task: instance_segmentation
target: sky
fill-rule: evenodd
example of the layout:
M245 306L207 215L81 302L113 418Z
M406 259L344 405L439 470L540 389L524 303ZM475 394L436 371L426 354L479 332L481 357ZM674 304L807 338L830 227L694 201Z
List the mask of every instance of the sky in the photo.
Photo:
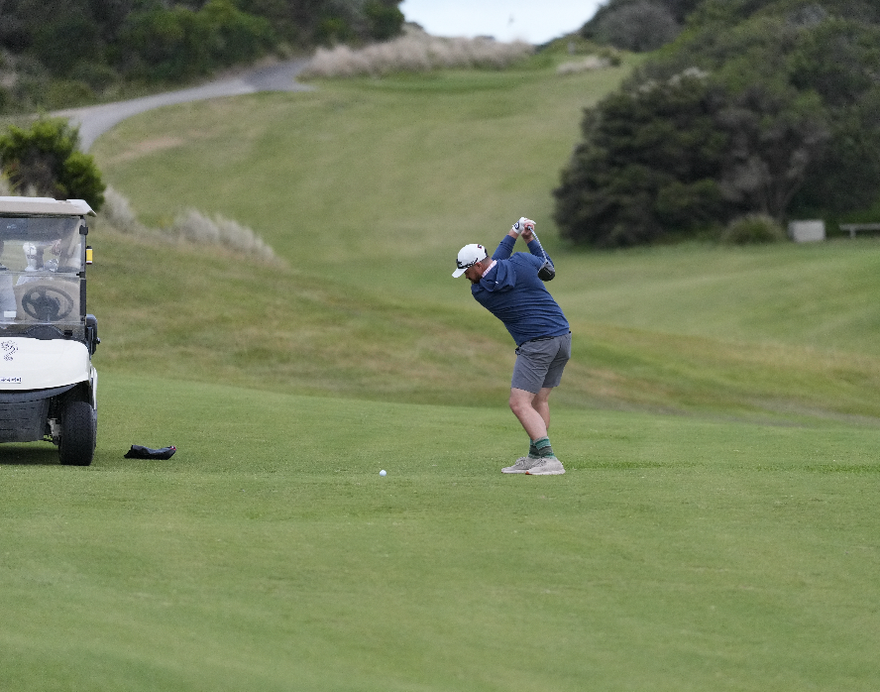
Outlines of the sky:
M489 35L500 41L525 40L537 46L565 34L575 32L593 16L604 0L404 0L399 6L406 20L420 24L429 34L449 37Z

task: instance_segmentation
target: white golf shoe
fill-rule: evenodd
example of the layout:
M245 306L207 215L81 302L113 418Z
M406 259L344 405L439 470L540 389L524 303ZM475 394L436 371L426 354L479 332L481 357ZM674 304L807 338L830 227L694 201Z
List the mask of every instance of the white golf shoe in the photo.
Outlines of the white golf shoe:
M566 472L561 462L554 456L538 458L531 467L527 469L524 473L528 475L561 475Z
M533 465L539 461L538 458L527 456L522 457L518 458L514 465L508 467L502 468L502 473L511 474L525 474Z

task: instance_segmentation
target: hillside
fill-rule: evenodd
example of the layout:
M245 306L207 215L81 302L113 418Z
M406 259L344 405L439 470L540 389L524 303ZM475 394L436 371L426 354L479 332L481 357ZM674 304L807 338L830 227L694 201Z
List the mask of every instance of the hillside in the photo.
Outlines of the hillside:
M146 221L159 224L187 206L220 213L254 228L292 267L282 273L202 250L153 247L110 233L96 245L104 257L93 271L95 294L102 315L103 367L274 389L424 403L462 403L461 378L466 373L469 404L504 402L513 350L506 332L475 305L465 286L448 277L456 250L467 242L495 243L513 219L526 212L539 220L539 233L561 269L552 287L576 329L575 356L558 399L565 404L779 418L843 416L872 419L880 415L875 395L880 354L873 336L880 314L865 297L877 290L873 240L742 250L699 245L625 253L575 253L558 244L550 218L550 191L577 129L581 109L612 88L628 68L557 77L552 66L536 58L528 68L500 73L473 72L324 83L309 94L267 94L178 106L131 119L98 141L93 151L109 182L126 194ZM132 274L131 257L155 257Z

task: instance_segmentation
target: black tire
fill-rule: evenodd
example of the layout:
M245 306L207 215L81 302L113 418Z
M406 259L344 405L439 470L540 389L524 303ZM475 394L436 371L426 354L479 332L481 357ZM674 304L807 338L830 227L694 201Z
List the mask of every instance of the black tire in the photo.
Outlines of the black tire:
M59 447L60 462L64 465L88 466L92 463L96 444L96 412L88 402L77 400L71 400L64 406L61 423L61 437Z

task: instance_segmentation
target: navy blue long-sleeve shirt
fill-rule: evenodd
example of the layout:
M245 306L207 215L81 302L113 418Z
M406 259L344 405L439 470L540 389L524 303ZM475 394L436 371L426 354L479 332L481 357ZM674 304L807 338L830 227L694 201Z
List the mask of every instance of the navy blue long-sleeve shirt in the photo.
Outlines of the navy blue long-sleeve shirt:
M528 243L529 254L512 252L516 239L505 235L492 257L497 262L481 279L477 284L472 284L472 294L479 303L501 320L518 346L532 339L565 335L571 329L562 311L538 276L538 271L546 259L538 241L534 239Z

